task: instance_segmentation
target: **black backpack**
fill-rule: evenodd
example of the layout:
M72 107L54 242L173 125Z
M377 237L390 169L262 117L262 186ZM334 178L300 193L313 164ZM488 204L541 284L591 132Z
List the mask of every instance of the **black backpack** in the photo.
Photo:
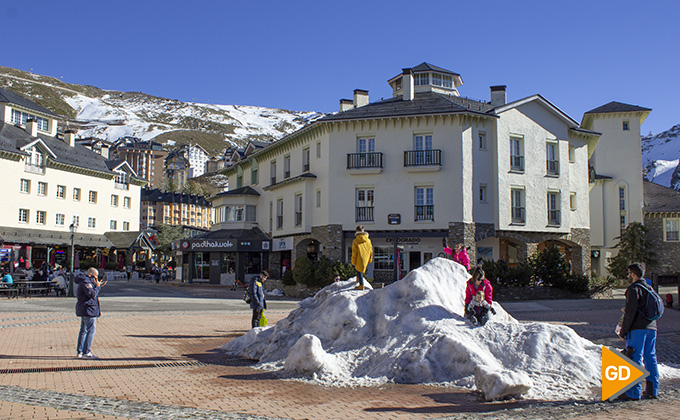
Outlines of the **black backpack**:
M663 315L664 309L664 303L660 296L643 280L643 282L634 283L639 286L646 291L646 295L643 294L644 298L645 304L644 308L638 308L639 312L649 321L654 321L658 319Z

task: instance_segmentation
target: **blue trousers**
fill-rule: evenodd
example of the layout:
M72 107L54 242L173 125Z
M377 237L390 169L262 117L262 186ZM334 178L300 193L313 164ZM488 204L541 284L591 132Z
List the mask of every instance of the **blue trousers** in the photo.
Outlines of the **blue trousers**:
M357 277L359 284L363 286L364 284L363 273L359 271L357 271Z
M80 330L78 338L77 347L77 353L87 354L91 351L91 344L96 331L96 317L81 317L81 323Z
M642 329L640 330L634 330L630 331L626 338L626 346L634 347L634 352L631 359L634 362L642 366L644 361L644 366L650 374L645 380L652 383L652 391L654 396L658 395L659 381L659 376L655 346L657 334L655 330ZM626 392L627 396L634 399L641 399L641 393L642 383L639 383Z

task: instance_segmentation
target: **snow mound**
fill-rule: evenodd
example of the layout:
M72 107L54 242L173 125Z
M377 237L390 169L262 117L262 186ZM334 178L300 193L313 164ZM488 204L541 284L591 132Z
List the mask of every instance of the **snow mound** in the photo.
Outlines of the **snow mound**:
M292 377L311 380L324 385L343 386L379 385L387 382L455 385L478 389L490 400L521 396L540 399L595 399L598 395L601 382L601 347L581 337L568 327L541 323L520 324L495 301L494 306L496 312L485 326L474 327L464 317L465 288L469 275L461 265L442 258L436 258L410 273L401 280L381 289L355 290L356 281L352 279L327 286L315 295L300 302L298 307L273 327L257 328L223 346L223 350L234 355L259 360L259 366Z

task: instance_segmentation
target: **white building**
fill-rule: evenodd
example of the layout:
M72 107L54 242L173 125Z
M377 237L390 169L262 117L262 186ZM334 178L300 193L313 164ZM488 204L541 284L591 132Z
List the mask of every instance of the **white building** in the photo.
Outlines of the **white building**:
M38 265L46 260L65 259L71 239L70 225L76 226L75 244L83 253L113 247L103 233L111 231L139 231L140 207L140 189L146 182L138 178L127 162L110 160L76 143L74 133L68 131L62 140L54 137L58 116L10 91L0 89L0 114L5 117L0 123L0 177L5 185L4 196L0 203L0 239L4 247L12 247L26 263ZM19 111L29 115L27 121L12 119Z
M507 104L505 86L492 86L488 103L460 97L461 75L423 62L388 80L395 96L370 104L367 91L355 89L353 100L341 100L339 113L322 118L275 143L240 160L226 170L232 190L218 195L213 202L216 219L211 238L237 231L262 231L272 239L271 250L261 250L275 276L283 264L303 255L348 259L356 225L362 224L369 233L375 249L374 276L380 280L391 280L442 252L442 238L467 244L472 261L482 257L506 260L513 265L552 240L560 244L577 272L589 272L590 260L588 160L600 134L585 128L538 94ZM394 265L395 253L400 261L401 274Z

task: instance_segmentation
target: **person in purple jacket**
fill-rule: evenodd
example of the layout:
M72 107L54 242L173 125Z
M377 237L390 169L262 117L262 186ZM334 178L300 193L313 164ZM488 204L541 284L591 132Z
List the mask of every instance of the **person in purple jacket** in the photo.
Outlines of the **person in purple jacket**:
M77 298L76 307L76 315L81 318L81 322L77 345L77 355L79 358L98 359L91 353L91 346L96 330L96 319L101 315L98 296L102 287L106 284L106 280L100 281L98 277L99 274L96 268L90 267L85 274L81 273L73 280L77 286L76 293Z

